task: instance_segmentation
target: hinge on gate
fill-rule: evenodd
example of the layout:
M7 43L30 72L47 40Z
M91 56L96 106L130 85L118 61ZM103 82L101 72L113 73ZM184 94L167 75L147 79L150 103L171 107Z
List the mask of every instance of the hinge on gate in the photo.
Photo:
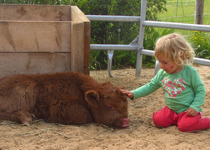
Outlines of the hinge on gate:
M140 50L140 52L145 48L143 47L142 47L138 49L137 48L136 52L137 54Z

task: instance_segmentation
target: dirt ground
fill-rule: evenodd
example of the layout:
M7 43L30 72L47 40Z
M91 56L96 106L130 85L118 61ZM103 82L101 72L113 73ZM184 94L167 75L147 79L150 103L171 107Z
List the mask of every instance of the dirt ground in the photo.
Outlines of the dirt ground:
M152 114L165 106L163 95L163 91L160 89L154 93L142 98L137 99L133 101L129 100L129 112L130 124L128 128L122 129L110 128L93 123L91 124L79 126L71 125L66 125L47 123L41 120L36 121L29 127L9 121L0 121L0 150L33 150L37 149L46 150L99 150L103 149L112 150L167 150L195 150L199 149L206 150L210 148L210 129L196 132L194 133L183 133L179 131L175 125L167 128L161 129L155 127L152 122ZM146 68L142 70L139 78L135 78L135 69L131 69L113 70L112 73L116 78L110 78L107 71L91 71L91 76L100 81L101 82L109 81L117 85L125 85L127 90L131 90L143 85L150 81L154 74L154 68ZM206 101L203 107L204 112L204 116L210 116L210 67L208 66L195 65L194 67L197 69L206 87Z

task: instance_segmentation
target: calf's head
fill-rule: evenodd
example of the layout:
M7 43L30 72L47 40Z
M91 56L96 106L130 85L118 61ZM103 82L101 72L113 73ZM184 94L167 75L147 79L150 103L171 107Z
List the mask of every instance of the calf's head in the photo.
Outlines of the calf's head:
M123 94L121 93L120 89L125 87L118 87L108 82L109 83L103 83L98 86L97 89L88 90L85 94L85 98L91 109L93 116L95 122L109 126L118 127L122 128L127 127L129 122L128 115L128 106L127 97Z

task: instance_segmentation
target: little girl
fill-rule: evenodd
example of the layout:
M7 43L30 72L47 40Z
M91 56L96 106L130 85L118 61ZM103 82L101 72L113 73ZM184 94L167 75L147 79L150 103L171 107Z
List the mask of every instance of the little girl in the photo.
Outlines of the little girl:
M156 43L154 55L159 62L161 69L157 74L151 81L151 82L137 89L132 91L122 90L121 91L130 98L134 99L148 95L155 91L159 88L162 87L165 93L165 100L166 106L157 112L153 114L153 121L156 126L164 128L174 125L178 125L178 129L183 132L195 131L210 128L210 120L208 117L202 118L203 114L201 106L204 104L205 98L205 90L204 85L196 69L189 65L193 63L194 51L187 41L180 35L176 33L171 33L173 34L166 35L160 38Z

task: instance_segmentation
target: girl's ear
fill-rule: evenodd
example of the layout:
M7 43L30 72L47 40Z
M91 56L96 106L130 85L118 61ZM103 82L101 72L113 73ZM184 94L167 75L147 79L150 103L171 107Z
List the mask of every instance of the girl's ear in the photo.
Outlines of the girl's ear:
M180 51L180 57L183 61L184 59L184 52L182 51Z
M183 61L184 59L184 55L182 54L181 53L180 57Z

